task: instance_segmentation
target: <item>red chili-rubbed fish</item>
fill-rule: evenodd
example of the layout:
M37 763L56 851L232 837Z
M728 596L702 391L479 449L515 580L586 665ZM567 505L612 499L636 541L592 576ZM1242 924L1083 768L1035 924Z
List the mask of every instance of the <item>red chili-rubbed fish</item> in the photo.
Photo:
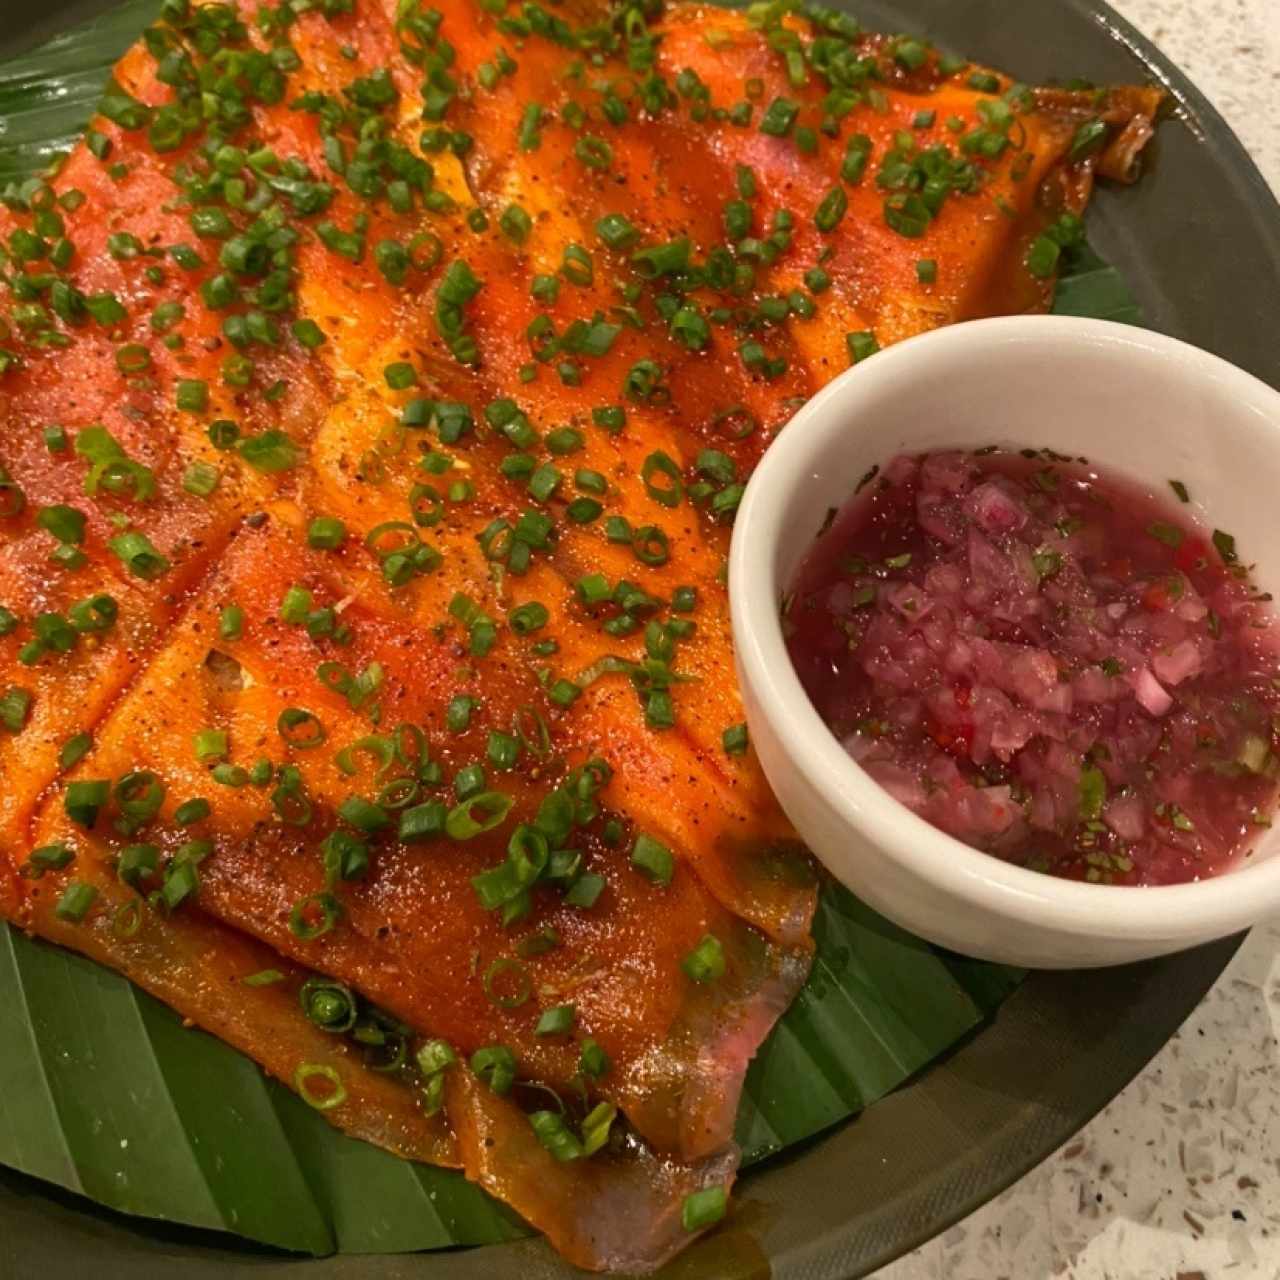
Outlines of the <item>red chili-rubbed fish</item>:
M585 1268L651 1269L722 1215L737 1161L732 1129L746 1064L807 976L816 879L750 752L733 673L723 566L733 514L751 468L796 407L832 376L891 341L974 315L1045 308L1097 172L1130 179L1160 99L1154 91L1036 92L911 39L864 35L838 11L441 2L329 0L305 7L168 3L120 66L99 118L57 174L10 189L0 214L0 846L5 917L112 966L259 1061L344 1129L408 1157L461 1167Z

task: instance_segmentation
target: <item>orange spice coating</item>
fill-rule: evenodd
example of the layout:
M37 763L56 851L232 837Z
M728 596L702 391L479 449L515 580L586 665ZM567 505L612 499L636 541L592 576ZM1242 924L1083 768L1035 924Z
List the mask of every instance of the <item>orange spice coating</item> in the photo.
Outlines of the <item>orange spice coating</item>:
M817 881L741 735L723 572L735 491L795 408L858 355L948 322L1048 306L1056 249L1089 197L1094 166L1127 178L1160 100L1148 90L1034 94L979 68L948 69L930 48L772 9L747 15L695 5L629 12L334 0L305 13L181 5L119 64L117 103L55 177L0 209L9 275L0 310L0 606L0 711L0 912L122 971L289 1082L300 1061L332 1065L348 1094L327 1118L402 1155L461 1167L521 1211L583 1267L650 1266L688 1239L678 1208L687 1192L733 1179L732 1123L747 1061L805 978ZM296 996L309 971L331 975L421 1040L452 1045L442 1110L420 1105L421 1078L371 1072L354 1046L303 1019ZM568 873L534 883L508 923L478 896L474 878L504 864L513 830L598 759L597 793L562 844ZM474 765L512 805L504 822L474 838L400 842L393 798L367 840L343 806L398 779L413 803L459 804L452 782ZM562 1164L532 1136L528 1083L616 1105L625 1119L604 1153ZM68 786L144 773L164 798L138 822L116 792L91 826L65 807ZM513 1052L522 1084L502 1098L470 1076L464 1059L495 1043ZM125 906L155 892L199 840L198 891L174 909ZM342 880L320 851L335 828L368 845L368 868ZM85 532L55 562L47 509L82 512ZM432 765L379 753L400 724L416 725ZM123 847L154 845L155 872L130 885L115 874ZM77 603L108 596L112 623L65 638ZM326 741L307 751L279 725L298 707L315 715ZM639 835L673 858L669 884L632 862ZM110 433L118 459L104 471L76 440L94 425ZM76 852L71 865L34 875L30 851L61 842ZM341 519L348 534L339 549L308 545L314 518ZM523 1002L495 1001L496 977L516 962L528 985ZM79 921L56 909L72 882L98 890ZM688 964L713 938L724 972L698 982ZM572 1004L571 1034L539 1035L540 1013ZM584 1037L608 1053L609 1071L583 1081ZM521 550L513 534L529 511L551 528ZM184 828L175 815L192 796L209 800L211 815ZM439 403L470 408L463 434L442 430ZM678 268L652 278L643 252L665 246ZM600 878L590 907L574 903L573 876ZM227 758L194 750L206 731L225 734ZM378 555L399 545L423 550L416 569ZM242 979L278 964L283 982L255 988ZM547 619L531 632L510 623L538 605ZM92 741L69 767L60 754L82 732ZM141 912L138 932L119 929L120 909ZM70 447L50 448L49 425L63 426ZM336 904L317 925L316 894Z

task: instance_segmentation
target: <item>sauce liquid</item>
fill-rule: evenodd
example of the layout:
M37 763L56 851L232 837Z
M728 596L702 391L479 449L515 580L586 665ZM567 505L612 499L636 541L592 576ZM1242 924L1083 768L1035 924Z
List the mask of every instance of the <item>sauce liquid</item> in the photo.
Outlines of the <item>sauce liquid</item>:
M915 812L965 843L1018 864L1072 878L1116 884L1161 884L1195 880L1225 869L1269 825L1280 779L1280 632L1225 534L1206 535L1172 494L1165 501L1088 465L1047 453L979 452L897 457L837 514L800 568L783 618L792 661L819 715L871 776Z

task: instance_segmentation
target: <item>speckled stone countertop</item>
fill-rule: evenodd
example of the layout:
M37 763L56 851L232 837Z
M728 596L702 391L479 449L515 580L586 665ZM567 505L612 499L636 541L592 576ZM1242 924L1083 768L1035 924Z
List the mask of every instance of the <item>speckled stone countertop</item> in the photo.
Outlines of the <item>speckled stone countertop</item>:
M876 1280L1271 1280L1280 1279L1280 922L1278 918L1256 929L1199 1008L1144 1072L1083 1131L1006 1193L927 1245L876 1273ZM1273 188L1280 193L1280 0L1111 0L1112 6L1149 36L1211 99L1246 144Z

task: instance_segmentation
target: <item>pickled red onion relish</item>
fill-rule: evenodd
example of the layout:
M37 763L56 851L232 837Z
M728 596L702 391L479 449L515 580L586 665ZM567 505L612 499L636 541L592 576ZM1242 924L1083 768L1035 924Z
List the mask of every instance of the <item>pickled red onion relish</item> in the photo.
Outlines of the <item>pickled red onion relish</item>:
M917 814L975 848L1034 869L1105 884L1166 884L1198 879L1225 869L1269 823L1280 773L1280 636L1266 600L1255 590L1228 534L1202 530L1178 509L1188 492L1179 480L1159 499L1108 473L1048 452L986 450L896 457L838 513L805 560L784 607L784 627L795 668L817 711L869 776Z

